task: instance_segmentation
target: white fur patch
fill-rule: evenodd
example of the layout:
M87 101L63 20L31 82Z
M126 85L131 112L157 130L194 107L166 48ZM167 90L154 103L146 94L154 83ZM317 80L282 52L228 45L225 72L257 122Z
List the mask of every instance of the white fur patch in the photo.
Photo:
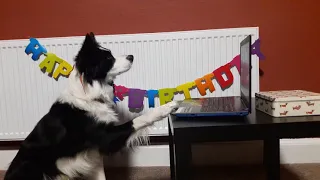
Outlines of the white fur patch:
M142 145L148 145L149 143L148 128L143 128L141 129L136 131L132 134L131 135L128 139L127 142L127 147L131 147L130 148Z
M58 101L64 103L68 103L80 109L87 111L89 115L96 119L96 120L101 121L107 123L118 122L117 114L114 110L115 105L113 99L114 98L113 91L113 87L106 85L104 86L99 83L95 81L93 82L92 86L89 84L85 84L83 87L80 81L80 76L75 69L69 76L69 85L66 90L62 92L62 93L58 99ZM101 97L104 99L106 103L101 103L93 100L96 98L100 98Z
M77 177L77 175L81 174L89 177L93 176L96 172L96 168L101 168L101 165L103 168L103 158L97 150L91 150L89 151L85 151L77 154L75 157L71 158L61 158L56 161L57 168L63 173L67 175L70 179Z

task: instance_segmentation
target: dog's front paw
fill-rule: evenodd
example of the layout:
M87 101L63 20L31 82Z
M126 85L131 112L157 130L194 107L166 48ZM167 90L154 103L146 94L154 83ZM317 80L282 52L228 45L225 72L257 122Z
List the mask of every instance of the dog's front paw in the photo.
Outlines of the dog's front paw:
M161 111L161 114L163 118L166 117L176 109L179 107L179 103L176 101L172 101L159 107L159 111Z
M168 117L170 113L172 113L179 105L179 103L175 101L171 101L173 102L170 102L161 106L157 107L148 113L138 117L133 120L133 126L136 130L144 127L149 126L156 122L161 120L164 118Z
M176 101L172 101L168 103L163 105L164 106L166 106L173 110L179 107L179 103Z

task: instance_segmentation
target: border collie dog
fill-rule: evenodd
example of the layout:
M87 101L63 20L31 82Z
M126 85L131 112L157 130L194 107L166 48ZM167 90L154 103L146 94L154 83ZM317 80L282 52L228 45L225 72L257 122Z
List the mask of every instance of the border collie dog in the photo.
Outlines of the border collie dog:
M136 142L141 142L140 132L150 126L166 117L177 108L178 103L173 101L161 106L157 107L146 113L134 118L126 120L121 119L116 108L114 101L114 91L113 80L119 75L129 70L133 63L134 57L130 55L115 57L112 55L111 51L100 46L93 33L87 34L80 50L75 58L75 63L74 68L69 77L69 84L65 91L61 93L48 112L36 125L32 131L22 143L17 154L11 163L6 173L4 180L46 180L81 179L104 180L106 179L103 166L103 156L111 155L127 147L131 147Z

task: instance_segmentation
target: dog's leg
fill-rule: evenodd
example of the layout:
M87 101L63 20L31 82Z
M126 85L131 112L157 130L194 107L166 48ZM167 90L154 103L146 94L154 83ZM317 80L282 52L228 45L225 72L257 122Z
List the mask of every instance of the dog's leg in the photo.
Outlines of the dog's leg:
M133 120L133 128L137 131L144 128L152 125L156 122L161 120L169 115L175 109L178 107L178 104L175 100L164 105L158 107L149 112L134 119Z
M92 179L95 180L106 180L105 172L103 167L100 168L100 166L98 170L97 168L97 172L94 178Z
M135 118L142 115L143 114L142 112L134 113L131 112L123 109L121 106L117 106L115 107L116 109L117 114L119 121L120 122L116 122L115 125L119 125L133 120Z
M161 120L169 115L175 109L178 107L178 104L175 100L164 105L158 107L147 113L140 116L132 120L133 124L134 132L128 139L127 142L127 146L130 147L137 145L139 145L146 142L148 138L147 137L143 135L144 130L148 127L152 125L156 122Z
M67 176L71 179L78 178L76 177L82 176L86 177L88 176L92 176L93 173L96 173L96 167L103 167L103 159L99 152L95 149L91 149L93 150L89 150L78 153L75 157L63 158L57 160L56 164L58 169Z
M178 107L178 102L171 102L164 105L158 107L145 114L123 124L114 126L115 125L103 126L97 126L94 133L88 136L88 140L93 144L96 144L97 147L99 147L99 151L101 154L108 155L115 153L124 148L124 146L131 147L136 145L140 145L148 140L148 136L143 136L142 132L146 129L146 127L150 126L154 124L154 122L159 121L168 116L174 109Z
M101 162L95 167L94 172L92 176L92 180L106 180L105 172L104 167L103 160L103 156L101 156Z

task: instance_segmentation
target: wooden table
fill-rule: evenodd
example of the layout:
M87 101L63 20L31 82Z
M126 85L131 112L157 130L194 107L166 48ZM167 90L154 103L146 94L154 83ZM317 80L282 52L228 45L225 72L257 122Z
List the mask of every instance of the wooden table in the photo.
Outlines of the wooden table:
M233 141L263 140L264 144L264 163L268 180L280 180L280 138L297 138L320 137L320 116L290 117L275 118L255 109L255 100L253 97L252 102L252 113L246 117L241 118L237 117L228 117L182 118L178 118L174 116L170 116L169 121L169 135L170 155L171 179L182 180L187 180L192 179L192 170L191 166L192 156L191 145L194 143L210 142Z

